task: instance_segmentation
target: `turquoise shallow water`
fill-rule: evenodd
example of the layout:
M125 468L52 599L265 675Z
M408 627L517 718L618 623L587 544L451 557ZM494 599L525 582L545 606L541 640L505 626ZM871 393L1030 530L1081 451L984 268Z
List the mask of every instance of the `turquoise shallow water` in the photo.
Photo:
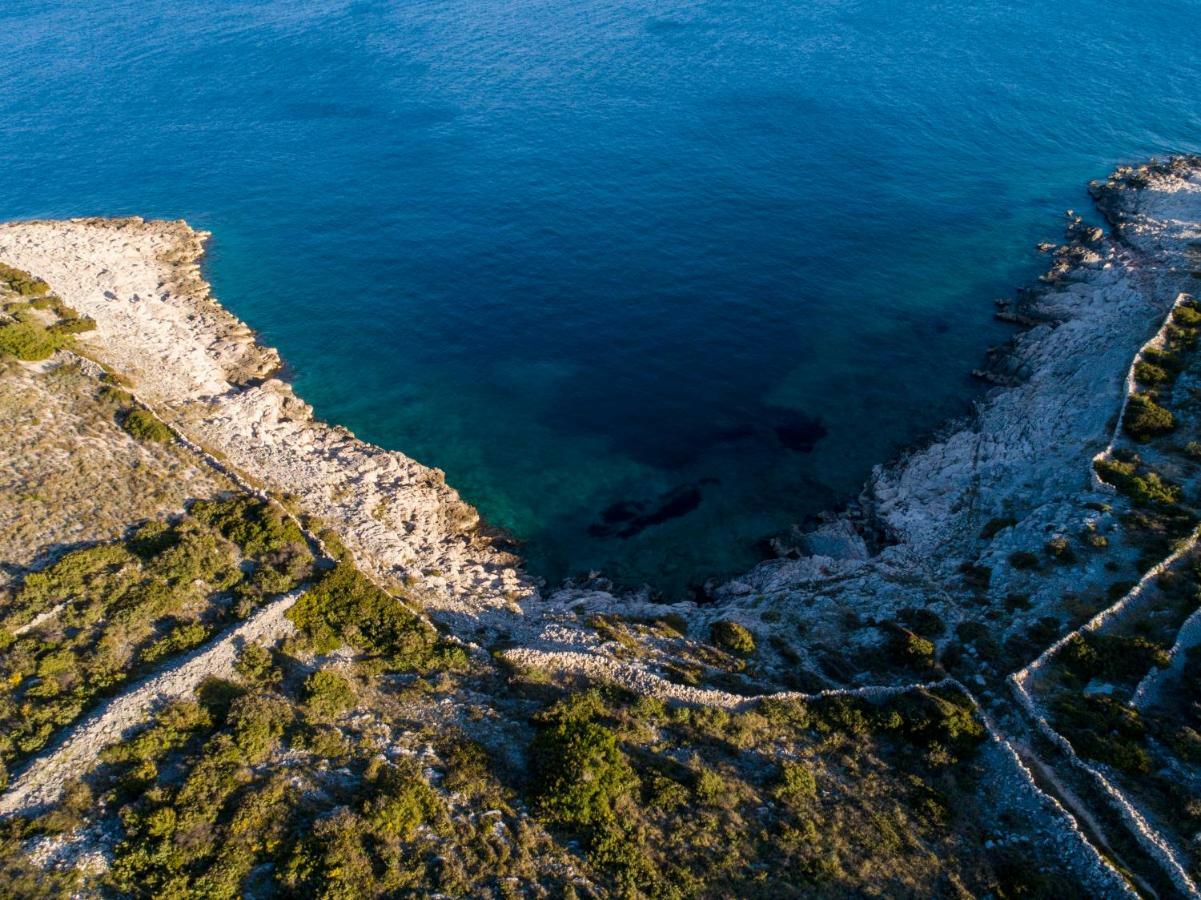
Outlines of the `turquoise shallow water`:
M526 540L531 567L553 579L592 568L673 591L753 563L758 540L856 491L870 469L978 396L965 374L1007 331L990 321L993 300L1040 271L1033 244L1058 237L1063 209L1086 206L1085 181L1154 152L1201 150L1201 110L1192 56L1201 34L1201 5L1194 2L935 3L649 0L240 3L6 2L0 11L7 52L0 74L0 218L130 213L183 218L215 232L207 269L221 300L284 352L299 391L324 417L439 468L491 520Z

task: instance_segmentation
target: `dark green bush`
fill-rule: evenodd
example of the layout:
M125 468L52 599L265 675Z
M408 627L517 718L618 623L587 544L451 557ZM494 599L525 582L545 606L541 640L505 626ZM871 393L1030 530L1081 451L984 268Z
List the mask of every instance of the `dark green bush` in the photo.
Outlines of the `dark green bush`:
M328 572L289 610L288 615L317 652L330 652L345 643L370 656L379 658L396 670L423 671L464 665L466 657L461 649L440 641L435 631L403 606L401 602L381 590L349 563L343 562Z
M1170 378L1174 377L1184 368L1184 363L1178 354L1168 350L1157 348L1146 348L1141 354L1143 360L1167 372Z
M155 442L165 442L171 440L173 435L169 428L150 412L139 408L128 411L122 418L121 423L122 428L134 438L142 441Z
M1157 403L1147 394L1136 393L1130 396L1123 420L1123 429L1133 440L1143 443L1174 430L1176 426L1175 419L1171 412Z
M1142 637L1099 634L1095 632L1086 632L1072 637L1062 649L1063 664L1074 676L1086 682L1094 678L1133 682L1139 680L1153 667L1166 667L1170 661L1167 651L1160 645Z
M43 747L58 729L76 720L97 698L104 696L163 660L201 645L216 629L253 608L246 599L265 584L263 572L271 573L280 588L287 588L306 573L312 557L303 541L282 546L261 539L263 502L235 500L200 506L203 511L218 507L232 514L221 522L232 537L244 539L260 556L249 555L221 534L212 520L188 514L171 523L155 520L140 525L126 540L72 551L41 571L29 573L9 601L0 608L0 674L0 761L8 763ZM45 625L18 637L10 633L37 615L55 609ZM228 591L243 599L230 604Z
M1186 328L1195 328L1201 325L1201 311L1187 304L1182 304L1174 309L1172 315L1172 319L1174 323Z
M91 331L96 329L96 323L90 316L65 318L48 326L48 331L53 334L72 335Z
M1135 377L1139 384L1151 387L1167 382L1170 377L1169 373L1166 369L1144 360L1139 360L1135 365L1134 371Z
M8 354L24 361L40 361L48 358L63 345L62 339L49 332L39 324L29 321L15 321L0 325L0 355Z
M227 719L232 729L234 741L245 758L252 762L262 759L268 754L294 717L293 707L282 698L268 693L247 693L234 700L230 706Z
M898 619L914 632L924 638L933 639L941 637L946 632L946 624L936 613L929 609L918 607L902 608L898 613Z
M600 705L598 697L586 695L577 701L552 710L536 735L531 750L536 802L541 813L558 824L573 828L589 828L614 820L619 803L631 795L639 780L618 745L614 732L594 720L595 711Z
M23 296L39 296L49 292L49 285L44 281L24 271L0 262L0 285Z
M262 685L269 685L277 683L282 679L282 673L276 665L271 651L260 644L251 643L244 647L235 663L235 669L242 678L251 684Z
M890 647L893 658L900 664L920 669L932 667L934 663L935 646L933 642L913 632L898 626L890 631Z
M305 682L305 698L308 709L319 718L329 718L354 706L357 700L354 688L344 677L328 669L322 669L310 675Z
M1171 505L1179 502L1181 495L1181 490L1180 486L1164 479L1157 473L1150 471L1145 474L1136 476L1130 480L1128 487L1128 493L1136 503L1147 506L1162 505Z
M1098 460L1094 466L1100 478L1104 481L1113 485L1139 505L1148 507L1173 505L1179 501L1181 494L1179 486L1161 477L1157 472L1146 470L1138 474L1141 462L1136 455L1128 459L1114 458Z
M738 623L730 621L717 621L712 624L710 630L710 637L713 644L729 652L744 656L752 654L756 648L756 644L754 636L746 627Z
M816 780L810 768L802 762L796 761L786 761L781 766L779 780L774 792L777 798L791 805L796 805L809 800L816 796Z
M1056 727L1072 744L1078 753L1115 767L1130 774L1143 775L1150 771L1150 756L1144 745L1145 727L1137 711L1108 697L1102 696L1060 698L1053 706Z
M1075 561L1075 555L1072 549L1069 541L1065 536L1057 535L1048 540L1044 546L1044 552L1058 563L1067 564Z

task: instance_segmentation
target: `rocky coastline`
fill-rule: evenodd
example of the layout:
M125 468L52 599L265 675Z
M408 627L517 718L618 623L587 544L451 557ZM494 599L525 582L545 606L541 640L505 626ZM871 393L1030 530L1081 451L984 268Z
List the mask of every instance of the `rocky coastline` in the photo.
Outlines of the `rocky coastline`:
M69 307L96 323L76 353L125 378L131 395L167 425L186 449L239 486L282 506L316 543L335 540L380 587L410 602L481 659L495 658L515 671L621 686L638 697L742 711L769 698L810 702L836 698L888 699L943 689L964 694L985 722L992 789L1009 816L1042 815L1024 839L1059 848L1067 866L1097 895L1163 891L1198 894L1185 859L1184 835L1138 782L1102 773L1101 800L1093 793L1097 772L1043 714L1075 682L1053 675L1027 681L1032 668L1055 665L1070 642L1116 626L1143 590L1155 601L1166 576L1192 560L1196 533L1147 536L1150 507L1096 464L1112 459L1164 495L1189 496L1201 478L1180 441L1154 443L1131 431L1127 404L1170 403L1174 421L1191 425L1192 364L1180 360L1182 387L1146 391L1136 364L1194 331L1192 291L1201 276L1201 158L1178 157L1120 170L1089 188L1108 233L1069 212L1064 244L1044 247L1051 264L1039 283L1000 305L998 315L1021 329L973 374L993 385L969 419L949 424L892 463L877 467L858 499L780 545L782 555L714 588L706 602L661 603L647 591L616 595L604 580L541 590L435 468L361 441L344 428L319 421L281 376L280 355L216 302L198 267L207 235L181 223L134 218L0 224L0 261L43 278ZM28 767L2 804L5 815L20 810L24 797L49 798L69 768L99 752L101 739L84 728L63 740L47 765ZM107 742L121 737L153 706L150 694L111 707L131 710L128 719L96 718L89 727ZM1159 616L1178 680L1194 617ZM195 658L234 666L234 647L218 642ZM175 688L181 696L211 672L195 665ZM269 639L293 633L275 606ZM702 645L730 640L717 656ZM620 524L637 513L619 509L612 518ZM54 785L36 773L54 771Z

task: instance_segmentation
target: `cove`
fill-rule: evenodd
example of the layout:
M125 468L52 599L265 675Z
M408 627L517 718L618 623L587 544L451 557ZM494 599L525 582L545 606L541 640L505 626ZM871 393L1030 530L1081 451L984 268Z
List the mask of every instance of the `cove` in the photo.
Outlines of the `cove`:
M1083 185L1120 162L1169 151L1201 151L1191 58L1201 23L1177 4L999 3L980 10L842 0L784 7L760 2L316 2L298 4L94 2L84 11L33 0L13 0L0 14L11 48L0 78L0 219L133 214L186 219L215 233L206 267L219 299L284 354L299 392L327 419L438 468L489 521L519 537L532 570L552 580L591 570L672 593L754 563L761 540L857 491L872 467L970 407L980 390L966 375L1011 330L992 321L993 302L1042 270L1033 245L1058 238L1064 208L1088 208Z

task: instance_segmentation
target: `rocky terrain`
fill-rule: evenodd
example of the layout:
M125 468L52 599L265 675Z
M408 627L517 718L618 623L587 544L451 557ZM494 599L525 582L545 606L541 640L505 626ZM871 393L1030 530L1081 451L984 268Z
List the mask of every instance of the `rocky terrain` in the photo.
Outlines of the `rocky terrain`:
M205 236L181 222L97 219L0 225L0 423L0 563L1 716L39 723L0 747L8 777L0 852L14 894L329 896L419 894L502 896L994 895L1196 896L1201 875L1201 720L1195 707L1201 563L1194 546L1201 515L1201 307L1190 294L1201 278L1201 161L1179 158L1121 170L1090 187L1105 229L1072 214L1041 283L997 304L1016 332L976 373L995 385L971 416L876 472L849 509L777 542L780 556L688 603L611 592L603 580L542 590L436 471L322 422L279 376L280 358L213 300L197 269Z

